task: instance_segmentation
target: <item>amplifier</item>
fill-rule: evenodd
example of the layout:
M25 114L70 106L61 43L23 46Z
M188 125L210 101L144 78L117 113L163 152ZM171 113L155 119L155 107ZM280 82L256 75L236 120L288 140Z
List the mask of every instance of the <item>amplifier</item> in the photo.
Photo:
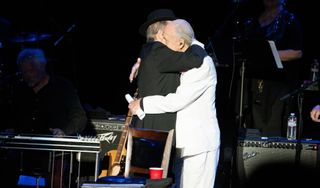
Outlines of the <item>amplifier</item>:
M116 150L121 136L125 121L126 120L120 119L113 120L101 119L91 119L87 128L84 132L84 136L98 138L101 142L101 147L100 158L103 158L106 153L111 150ZM89 157L92 158L89 160L93 160L93 157Z
M82 136L89 137L96 139L97 137L100 141L101 150L99 154L100 161L99 170L98 176L101 172L101 170L108 169L109 159L106 155L107 152L111 150L116 150L120 139L125 122L125 118L100 119L93 119L91 118L85 130L83 131ZM87 181L94 181L94 174L90 173L94 167L95 163L95 156L89 153L82 153L81 158L81 172L79 182L81 183ZM87 187L91 187L88 184ZM85 185L81 187L86 187Z
M290 141L284 138L272 138L260 139L254 138L256 139L238 139L237 150L237 168L239 183L242 184L249 180L253 174L259 170L263 169L265 167L272 168L272 165L274 165L274 173L278 167L282 165L293 166L297 165L304 168L310 168L314 169L318 167L318 162L320 141L316 140L301 140L301 142L294 141Z
M101 153L102 155L111 150L116 150L121 136L124 125L124 121L120 120L106 120L93 119L91 122L96 132L96 136L98 137L101 142Z

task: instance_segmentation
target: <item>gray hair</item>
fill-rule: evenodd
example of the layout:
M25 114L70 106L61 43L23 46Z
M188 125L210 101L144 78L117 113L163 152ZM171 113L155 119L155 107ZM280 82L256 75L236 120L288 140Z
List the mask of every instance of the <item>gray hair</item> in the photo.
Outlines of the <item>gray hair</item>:
M190 46L192 42L192 39L194 39L194 33L193 29L189 23L185 20L181 19L178 19L171 22L174 24L174 25L177 36L184 40L186 44Z
M17 65L21 65L21 63L23 63L29 60L33 60L41 64L46 64L46 59L43 50L42 50L38 48L24 48L19 54L17 58Z
M154 41L155 39L155 35L160 31L158 30L163 30L165 26L166 26L168 22L166 21L158 21L160 22L156 22L152 24L148 27L146 32L147 42Z

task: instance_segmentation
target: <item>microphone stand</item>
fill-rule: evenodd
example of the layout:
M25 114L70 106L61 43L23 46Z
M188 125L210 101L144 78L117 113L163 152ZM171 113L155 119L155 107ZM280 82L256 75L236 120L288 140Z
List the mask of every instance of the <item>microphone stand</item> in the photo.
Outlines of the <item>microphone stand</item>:
M56 46L60 43L67 33L70 33L76 26L76 24L72 24L68 29L65 34L64 34L60 37L59 38L59 39L55 41L54 46Z
M298 130L298 134L297 140L300 140L301 136L302 127L303 121L302 114L303 96L303 91L310 87L310 86L315 84L319 82L320 80L320 78L317 79L309 83L306 83L302 84L302 86L296 89L280 98L281 102L282 101L286 100L292 97L297 94L298 96L298 101L299 117Z
M303 83L301 87L296 89L280 98L281 101L286 100L293 97L293 96L297 94L299 96L297 97L298 103L299 119L297 127L297 136L296 140L297 140L296 148L295 161L295 165L297 165L297 167L300 163L301 152L302 148L301 139L303 123L303 114L302 116L303 102L304 96L303 91L310 87L310 86L319 82L320 80L320 78L317 79L309 83Z
M64 39L66 35L74 30L76 26L76 23L73 23L66 31L66 32L59 37L54 43L55 48L57 46L58 46L59 43ZM72 47L72 53L71 51L72 59L72 68L73 74L72 76L76 86L78 85L77 82L76 70L75 59L75 54L73 46Z
M305 90L312 85L320 81L320 78L317 79L311 82L307 83L303 83L302 86L283 96L279 99L282 101L287 99Z

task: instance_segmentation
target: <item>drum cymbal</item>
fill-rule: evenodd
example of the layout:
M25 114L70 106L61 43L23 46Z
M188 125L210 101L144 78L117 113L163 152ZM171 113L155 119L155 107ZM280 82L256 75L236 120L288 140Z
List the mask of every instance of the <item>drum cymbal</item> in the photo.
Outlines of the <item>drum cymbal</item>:
M35 42L49 39L50 37L51 39L51 35L49 34L42 33L30 32L22 32L20 33L12 38L11 37L11 42L19 43L30 42Z

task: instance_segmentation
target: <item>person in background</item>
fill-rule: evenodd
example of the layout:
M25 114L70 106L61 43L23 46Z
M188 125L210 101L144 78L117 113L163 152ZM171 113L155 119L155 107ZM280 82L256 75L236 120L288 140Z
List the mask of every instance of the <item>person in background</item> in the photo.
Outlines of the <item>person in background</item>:
M17 61L17 66L22 77L23 81L18 83L14 88L11 104L11 122L4 131L4 133L11 134L26 134L34 136L45 136L52 135L53 137L76 136L83 131L87 123L87 117L76 91L71 82L64 78L48 73L46 69L47 60L42 49L36 48L25 48L18 54ZM42 172L48 170L48 153L41 151L23 151L23 165L18 163L21 161L11 161L19 166L19 170L32 169L30 170L38 169ZM17 173L17 169L12 169L13 173ZM13 164L8 162L8 165ZM10 165L8 168L11 169Z
M165 96L159 95L147 96L129 103L129 109L135 114L140 108L147 114L156 114L177 112L176 129L176 147L180 149L183 163L180 188L192 188L196 187L207 188L212 188L214 185L219 158L220 146L220 131L216 114L215 102L216 76L215 66L210 56L206 56L203 60L202 65L198 68L191 69L182 73L180 80L181 82L175 93L171 93ZM178 19L166 24L163 35L165 43L171 50L183 52L187 50L194 38L194 33L192 28L188 22L184 20Z
M49 134L56 136L76 135L82 131L85 127L87 122L87 117L75 89L70 81L56 75L51 75L46 72L46 58L43 51L40 49L31 49L27 48L22 50L19 54L17 60L17 64L18 68L21 73L24 82L23 82L15 88L12 105L12 110L15 123L13 125L14 131L20 133L43 134Z
M295 99L280 100L280 98L299 86L300 82L299 61L302 57L302 35L300 25L295 15L289 12L284 5L284 0L262 0L263 6L263 10L257 17L249 18L244 23L244 29L242 34L243 38L251 40L270 40L275 42L280 58L284 67L283 70L279 70L272 73L249 73L252 79L248 80L248 86L247 90L249 98L248 98L244 111L248 111L248 115L245 119L246 127L251 128L259 129L263 136L284 136L286 131L286 123L289 113L296 111L294 103Z

